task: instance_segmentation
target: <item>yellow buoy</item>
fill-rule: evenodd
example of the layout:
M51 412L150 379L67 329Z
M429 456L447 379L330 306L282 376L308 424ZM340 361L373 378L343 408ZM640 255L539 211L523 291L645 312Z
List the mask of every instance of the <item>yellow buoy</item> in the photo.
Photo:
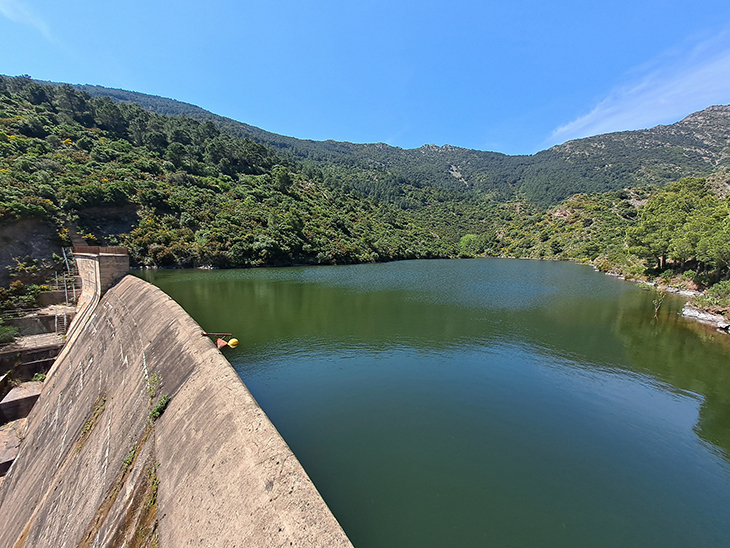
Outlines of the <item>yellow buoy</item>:
M239 343L238 339L234 338L231 338L228 342L228 346L232 348L236 348L237 347Z

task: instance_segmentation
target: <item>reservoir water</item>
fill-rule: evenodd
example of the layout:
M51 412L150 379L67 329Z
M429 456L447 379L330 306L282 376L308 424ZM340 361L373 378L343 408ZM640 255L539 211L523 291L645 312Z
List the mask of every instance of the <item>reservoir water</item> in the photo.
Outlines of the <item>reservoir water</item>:
M231 332L241 340L240 347L223 351L294 452L356 547L730 547L730 337L679 317L683 299L668 295L655 318L652 292L572 263L490 259L404 262L350 266L204 271L145 271L138 274L165 290L208 331Z

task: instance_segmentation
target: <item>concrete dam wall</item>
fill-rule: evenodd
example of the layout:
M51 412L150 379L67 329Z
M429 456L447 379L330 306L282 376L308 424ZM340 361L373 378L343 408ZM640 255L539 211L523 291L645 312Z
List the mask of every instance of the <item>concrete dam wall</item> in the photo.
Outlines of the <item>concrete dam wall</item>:
M259 546L352 546L294 455L224 357L183 309L162 291L136 277L126 276L100 299L98 263L80 257L79 268L85 280L83 305L69 334L68 343L50 371L39 399L30 414L18 456L0 487L0 547L143 546L179 547L192 546L228 547Z

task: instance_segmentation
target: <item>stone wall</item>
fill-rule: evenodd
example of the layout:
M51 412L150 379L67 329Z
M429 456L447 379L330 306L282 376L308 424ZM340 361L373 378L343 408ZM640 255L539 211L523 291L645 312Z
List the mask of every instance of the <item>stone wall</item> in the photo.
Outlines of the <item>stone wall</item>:
M49 373L42 394L29 417L18 457L0 487L0 546L16 547L111 546L151 546L158 539L160 547L211 546L350 546L349 541L300 464L225 358L181 307L160 290L135 277L126 276L95 305L97 290L87 297L87 313L77 315L69 343ZM157 420L151 412L166 394L170 403Z
M129 271L130 267L129 255L127 249L123 247L108 247L74 246L74 255L78 265L78 260L94 260L98 262L98 271L102 294L108 290L112 285Z
M128 273L130 269L130 263L128 254L112 254L100 253L99 257L100 265L100 280L102 293L106 292L114 283Z

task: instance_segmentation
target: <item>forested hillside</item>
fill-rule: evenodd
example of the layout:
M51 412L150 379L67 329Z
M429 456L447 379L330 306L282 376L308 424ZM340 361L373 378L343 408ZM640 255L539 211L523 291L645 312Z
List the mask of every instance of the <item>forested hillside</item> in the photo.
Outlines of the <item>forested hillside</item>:
M671 126L573 141L526 158L447 147L426 146L408 151L381 144L318 143L287 138L288 147L265 140L255 127L243 138L245 125L215 119L199 120L192 116L206 112L189 105L175 112L171 106L184 104L165 99L142 106L126 100L137 96L122 91L115 101L64 85L45 86L25 77L0 77L0 232L17 233L21 224L33 221L56 233L59 247L68 243L68 229L77 229L91 243L128 245L134 265L182 267L236 267L301 264L339 264L416 258L489 256L576 260L637 278L653 276L690 288L707 287L730 276L730 222L727 163L730 108L712 107ZM52 263L52 258L28 256L6 265L15 277L38 268L38 259ZM28 303L17 285L0 291L0 307ZM569 196L555 205L545 206L568 192ZM150 112L150 108L177 113L173 115Z
M107 98L93 98L68 86L46 87L26 79L1 78L0 83L0 223L10 223L25 218L40 218L54 224L62 237L68 224L77 224L88 240L129 246L135 264L167 266L209 266L226 267L302 263L327 264L451 255L455 249L454 240L432 231L396 207L368 200L326 178L317 170L278 156L275 150L248 139L236 138L220 131L213 123L151 113L132 103L115 103Z
M607 134L568 142L530 156L516 156L444 146L426 145L418 149L406 150L384 144L358 144L330 141L316 142L277 135L246 124L215 115L198 107L169 99L97 86L76 86L94 96L108 96L117 101L129 101L163 114L183 114L198 120L211 120L224 131L240 137L247 137L276 148L287 157L304 162L364 193L396 201L402 185L429 186L461 195L490 198L502 202L515 199L523 199L541 206L551 206L576 193L613 191L632 186L663 185L686 176L705 176L730 165L730 106L715 106L689 116L677 123L645 130Z

